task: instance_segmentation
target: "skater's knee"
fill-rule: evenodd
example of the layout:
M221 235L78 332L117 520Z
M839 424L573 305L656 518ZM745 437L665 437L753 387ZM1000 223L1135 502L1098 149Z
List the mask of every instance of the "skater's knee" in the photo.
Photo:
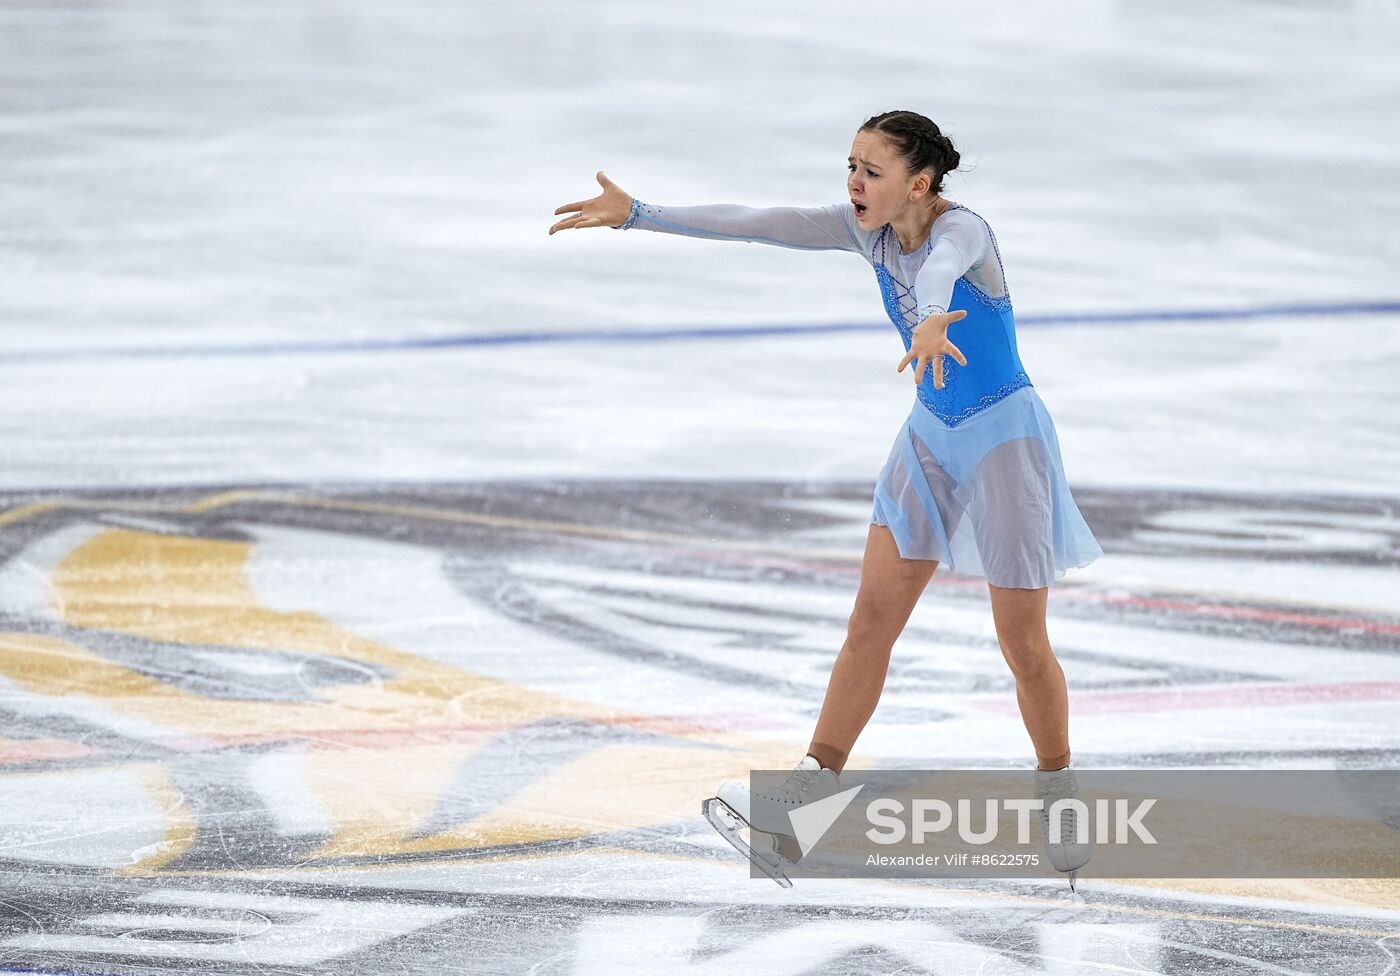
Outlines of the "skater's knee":
M858 605L847 620L846 648L861 655L888 655L898 634L887 618L883 618L877 613Z
M1059 665L1048 642L1039 640L1009 641L1002 640L1001 647L1004 657L1017 680L1034 680L1060 671Z

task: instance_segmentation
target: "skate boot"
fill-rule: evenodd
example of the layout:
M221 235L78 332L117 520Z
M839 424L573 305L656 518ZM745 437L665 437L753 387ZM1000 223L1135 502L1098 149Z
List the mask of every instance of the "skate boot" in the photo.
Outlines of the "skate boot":
M1077 784L1072 769L1066 767L1059 770L1035 770L1035 796L1045 802L1041 814L1042 827L1050 861L1057 870L1067 873L1071 889L1075 890L1076 873L1091 859L1093 843L1081 813L1072 807L1064 807L1056 814L1060 824L1059 843L1052 843L1050 808L1055 801L1068 798L1078 798ZM1081 843L1078 838L1080 828L1085 829L1085 842Z
M737 781L725 782L715 796L702 802L702 814L729 843L782 887L792 887L785 870L800 861L802 854L787 813L808 803L834 794L839 788L838 774L834 770L823 768L815 758L806 755L781 787L753 795L745 783ZM740 835L745 828L750 830L750 842L746 843Z

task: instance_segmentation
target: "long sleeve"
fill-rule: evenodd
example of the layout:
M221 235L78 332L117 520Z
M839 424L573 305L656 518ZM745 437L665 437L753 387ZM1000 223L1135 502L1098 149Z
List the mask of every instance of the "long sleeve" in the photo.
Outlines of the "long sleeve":
M863 250L854 225L854 210L849 203L813 208L778 207L772 208L753 208L729 204L676 207L663 207L646 204L634 199L629 217L618 229L636 228L693 237L763 243L804 250L846 250L859 252Z
M936 223L937 233L930 251L915 278L914 290L918 300L917 318L921 321L930 315L947 311L954 284L962 276L982 264L993 250L990 232L984 221L964 209L945 213Z

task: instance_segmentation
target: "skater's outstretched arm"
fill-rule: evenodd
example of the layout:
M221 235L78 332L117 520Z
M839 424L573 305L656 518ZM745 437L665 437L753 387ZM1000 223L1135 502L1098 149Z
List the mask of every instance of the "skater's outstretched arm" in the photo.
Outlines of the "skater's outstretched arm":
M628 196L600 171L596 178L605 190L598 197L565 205L556 210L555 214L575 214L551 226L550 231L584 227L607 226L623 229L636 228L700 238L764 243L804 250L838 250L863 251L854 223L854 211L850 203L811 208L780 207L756 208L727 204L678 207L645 204Z

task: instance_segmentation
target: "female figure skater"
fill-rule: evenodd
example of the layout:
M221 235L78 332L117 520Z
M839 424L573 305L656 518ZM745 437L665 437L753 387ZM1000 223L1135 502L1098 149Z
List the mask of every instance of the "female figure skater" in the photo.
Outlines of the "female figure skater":
M1048 641L1045 618L1049 585L1068 569L1087 565L1102 553L1066 485L1054 424L1018 357L1012 306L996 240L984 218L941 196L945 174L959 167L960 155L934 122L912 111L892 111L871 117L856 132L848 161L848 202L817 208L751 208L729 205L661 207L634 200L599 171L600 196L557 208L564 216L548 232L594 227L636 228L703 238L764 243L799 249L853 251L872 263L887 311L907 350L897 370L912 363L917 397L878 477L856 601L807 753L785 785L753 810L790 808L838 791L838 774L880 698L893 645L938 565L987 580L998 643L1015 678L1018 704L1037 757L1036 794L1049 801L1074 794L1065 678ZM749 820L752 799L743 784L728 783L705 811L721 801L743 824L710 816L717 829L782 885L783 860L796 860L787 818L754 824ZM1052 863L1072 875L1089 858L1089 847L1076 844L1072 816L1062 818L1064 843L1049 847ZM751 849L737 835L745 824L774 835L771 852Z

